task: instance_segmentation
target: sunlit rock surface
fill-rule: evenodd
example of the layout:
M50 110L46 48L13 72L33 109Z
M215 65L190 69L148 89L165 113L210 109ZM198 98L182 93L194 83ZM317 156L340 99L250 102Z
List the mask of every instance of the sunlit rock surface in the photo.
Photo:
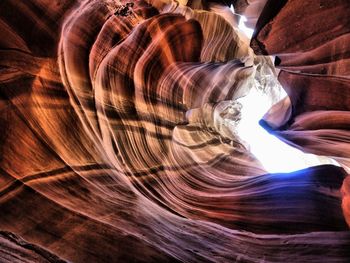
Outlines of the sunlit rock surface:
M282 1L276 6L273 1L168 1L132 1L96 0L84 1L2 0L0 7L0 262L56 262L61 261L84 262L346 262L350 261L349 148L349 113L348 44L350 4L346 1ZM282 140L306 152L332 157L343 166L322 165L290 173L269 174L237 132L242 117L240 99L254 90L268 94L272 104L281 99L281 86L289 96L270 109L261 123ZM248 39L238 29L238 13L246 15L250 26L257 24L250 48ZM276 56L275 63L280 71L275 70L271 59L260 54ZM237 14L231 13L231 3Z
M255 53L272 55L277 56L276 65L280 70L279 79L291 99L290 114L287 118L281 118L279 114L267 114L266 119L274 128L275 134L286 142L307 152L317 154L331 156L341 164L349 173L350 169L350 122L350 102L349 55L350 19L347 15L350 11L350 2L338 0L333 2L323 1L282 1L279 6L273 5L272 1L267 4L261 14L251 43ZM349 182L347 178L342 187L344 215L350 224ZM297 9L298 15L294 15Z

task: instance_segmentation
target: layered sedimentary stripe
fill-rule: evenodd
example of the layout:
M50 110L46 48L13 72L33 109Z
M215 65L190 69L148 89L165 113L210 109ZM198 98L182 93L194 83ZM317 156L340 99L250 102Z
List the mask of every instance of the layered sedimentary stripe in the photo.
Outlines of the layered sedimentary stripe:
M27 24L22 27L10 15L1 13L1 36L5 31L11 41L1 41L1 104L0 220L0 228L22 237L21 244L35 244L56 255L59 259L76 262L98 261L131 262L250 262L265 261L336 262L349 260L350 235L341 207L341 186L347 175L341 167L320 166L288 174L267 174L234 132L224 125L223 109L250 90L257 74L255 68L245 60L251 53L227 18L211 11L195 10L167 1L136 1L131 11L124 16L117 1L85 1L48 4L44 1L4 1L0 5L17 12ZM286 85L291 82L290 95L293 105L297 105L294 125L319 130L324 120L314 108L324 102L318 95L319 77L299 75L294 78L285 76ZM341 105L333 112L340 113L331 128L347 126L343 108L346 102L332 100L334 105ZM6 250L19 251L28 262L36 256L14 244L6 243ZM299 96L308 88L292 83L306 77L301 83L312 81L309 97ZM343 83L343 77L337 76L338 83ZM349 192L344 183L342 192ZM256 63L266 63L263 58Z

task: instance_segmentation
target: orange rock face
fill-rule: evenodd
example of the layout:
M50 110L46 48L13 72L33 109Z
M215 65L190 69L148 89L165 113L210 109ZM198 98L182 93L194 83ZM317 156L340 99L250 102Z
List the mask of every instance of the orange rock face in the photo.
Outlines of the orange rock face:
M0 262L9 262L273 262L345 262L350 261L349 202L350 140L348 41L350 4L346 1L282 1L276 6L273 1L169 1L64 0L1 0L0 5ZM261 86L265 66L275 72L270 59L256 54L277 56L275 63L279 71L278 79L290 98L289 114L285 114L285 107L266 114L262 122L280 139L308 153L330 156L343 166L325 165L285 174L268 174L226 121L240 121L239 106L235 100L246 95L258 81ZM256 25L250 48L248 39L238 31L237 18L226 6L233 4L237 11L247 16L249 25Z

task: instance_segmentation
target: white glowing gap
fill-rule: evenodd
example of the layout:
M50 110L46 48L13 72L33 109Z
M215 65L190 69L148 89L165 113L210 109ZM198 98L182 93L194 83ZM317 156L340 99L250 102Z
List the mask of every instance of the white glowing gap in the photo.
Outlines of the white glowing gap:
M245 25L245 23L247 20L247 18L245 16L241 15L235 13L233 5L231 5L230 10L236 15L240 17L238 27L250 40L252 36L254 31L253 29L249 28Z
M262 164L268 172L289 172L317 165L328 163L338 165L338 163L330 158L322 157L321 158L315 155L307 154L284 143L274 136L268 133L265 129L260 126L258 122L271 106L269 98L261 92L256 89L252 89L250 93L245 97L237 100L243 105L241 115L242 113L242 118L237 128L239 137L248 143L251 151Z
M262 164L268 172L289 172L313 166L327 163L329 164L340 165L334 160L327 157L303 153L303 152L288 145L269 133L259 125L259 121L272 105L271 98L271 93L262 91L264 88L259 84L260 80L256 78L255 88L251 89L248 95L238 100L242 105L241 114L241 119L238 125L234 128L241 139L246 142L251 151ZM254 30L246 26L244 22L248 21L246 17L235 13L234 7L231 5L230 9L235 15L240 17L238 26L239 30L245 34L250 40L254 31ZM281 95L280 99L287 95L278 83L276 78L276 90L280 89ZM263 76L271 79L273 77L270 73L270 76ZM274 87L270 87L270 91L274 89Z

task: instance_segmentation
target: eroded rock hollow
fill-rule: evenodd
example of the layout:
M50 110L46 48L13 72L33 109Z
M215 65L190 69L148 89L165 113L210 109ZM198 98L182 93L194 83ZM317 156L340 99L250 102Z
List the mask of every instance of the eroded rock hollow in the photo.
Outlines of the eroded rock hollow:
M350 262L350 78L350 2L346 0L282 0L191 1L147 0L128 1L106 0L1 0L0 5L0 262ZM260 122L265 129L285 143L306 153L333 159L338 165L324 164L288 173L269 173L249 148L249 143L238 132L244 117L241 100L253 91L268 98L270 107ZM247 37L238 27L242 15L247 19L246 25L254 30L252 37Z

